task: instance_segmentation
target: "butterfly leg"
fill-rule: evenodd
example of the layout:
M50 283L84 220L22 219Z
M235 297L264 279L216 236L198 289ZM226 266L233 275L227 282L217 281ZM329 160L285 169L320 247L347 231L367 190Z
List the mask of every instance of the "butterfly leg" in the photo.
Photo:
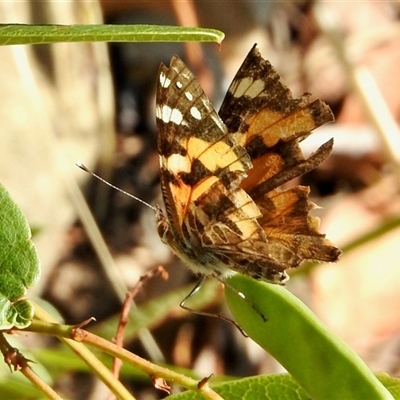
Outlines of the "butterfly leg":
M185 306L185 303L200 290L206 279L205 275L204 277L203 275L196 284L195 286L185 298L181 301L180 306L182 308L189 311L193 312L195 311L190 308Z
M229 284L218 276L214 276L215 278L225 286L227 287L232 291L238 296L247 302L253 309L259 315L263 321L263 322L267 322L268 320L257 308L252 302L248 300L244 294Z
M185 305L186 302L199 291L207 278L206 276L202 276L191 291L180 303L180 307L188 311L198 315L206 316L210 317L219 318L232 324L241 332L243 336L248 337L248 336L239 325L236 321L220 313L216 314L195 310L190 308ZM213 276L222 283L225 284L221 279L216 276ZM232 288L234 290L238 293L240 293L241 297L244 297L244 295Z

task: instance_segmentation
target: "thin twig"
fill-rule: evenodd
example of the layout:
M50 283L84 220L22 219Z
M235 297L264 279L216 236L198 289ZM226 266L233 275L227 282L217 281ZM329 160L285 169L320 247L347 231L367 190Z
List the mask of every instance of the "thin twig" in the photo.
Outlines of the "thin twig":
M167 277L167 273L161 265L147 272L147 273L140 277L140 278L136 285L127 292L120 316L117 332L116 336L114 341L117 346L123 347L124 343L124 332L127 325L129 321L129 315L133 299L137 296L138 292L143 289L144 284L151 279L157 275L161 275L165 280ZM120 370L122 366L122 361L118 358L114 358L112 370L114 376L118 379Z

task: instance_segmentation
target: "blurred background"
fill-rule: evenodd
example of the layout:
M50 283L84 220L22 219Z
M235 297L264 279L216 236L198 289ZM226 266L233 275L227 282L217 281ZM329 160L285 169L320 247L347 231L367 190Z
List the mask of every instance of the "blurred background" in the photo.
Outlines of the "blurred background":
M298 181L311 187L312 199L323 208L314 211L322 220L321 231L344 252L339 263L306 267L290 273L292 278L286 287L304 301L330 329L345 340L373 370L400 374L400 196L400 136L397 122L400 115L400 6L398 1L326 2L320 4L309 1L264 2L239 0L211 2L198 1L0 2L0 23L115 24L160 24L207 27L222 30L226 36L221 46L214 44L140 44L67 43L37 46L9 46L0 48L1 127L0 180L28 218L42 262L42 278L29 294L50 302L70 325L94 316L98 322L87 327L109 338L114 335L124 287L133 287L146 272L161 264L169 274L167 281L158 275L147 280L134 300L139 304L151 304L160 312L146 316L151 336L131 326L124 345L144 357L195 370L200 378L213 373L237 376L283 371L281 367L261 349L224 321L197 315L179 309L179 303L197 280L158 238L153 211L91 178L74 166L79 160L116 185L153 205L161 203L154 107L156 77L160 62L166 63L177 53L190 67L217 109L229 84L253 44L257 42L262 55L272 63L296 97L307 91L331 105L337 122L317 130L304 144L304 153L310 153L332 136L336 140L332 156L319 168ZM108 395L103 385L78 366L73 373L59 361L59 367L47 373L62 395L71 399L105 399ZM81 220L86 215L80 199L79 187L83 192L112 255L112 263L101 262ZM163 397L142 374L130 374L124 381L140 399L155 399ZM42 349L32 356L40 362L54 364L58 343L31 336L24 338L27 346ZM224 309L223 290L214 282L197 301L208 312L216 313Z

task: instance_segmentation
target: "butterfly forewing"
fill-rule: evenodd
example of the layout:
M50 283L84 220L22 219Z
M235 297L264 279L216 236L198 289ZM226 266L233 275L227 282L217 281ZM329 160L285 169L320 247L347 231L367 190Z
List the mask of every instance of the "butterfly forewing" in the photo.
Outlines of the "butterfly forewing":
M225 126L201 88L197 80L185 65L178 57L174 57L169 68L163 65L160 67L159 80L157 91L156 109L158 136L158 146L160 154L161 176L163 186L169 194L167 197L174 205L177 220L181 223L189 204L208 188L205 179L212 176L218 176L230 171L244 172L251 167L249 156L244 149L236 144L235 135L228 135Z
M216 255L222 240L229 240L220 236L220 242L216 242L217 236L213 235L218 225L235 226L241 237L253 234L253 230L265 235L256 220L261 214L251 199L239 186L247 170L252 167L249 155L243 147L237 144L238 135L230 134L201 88L197 80L185 65L177 56L171 60L170 68L161 65L157 90L156 111L162 187L167 214L168 229L171 234L166 240L177 253L188 262L199 264L193 268L207 274L219 273L226 268ZM204 248L210 240L214 242L208 254L204 254ZM246 220L245 226L240 220Z

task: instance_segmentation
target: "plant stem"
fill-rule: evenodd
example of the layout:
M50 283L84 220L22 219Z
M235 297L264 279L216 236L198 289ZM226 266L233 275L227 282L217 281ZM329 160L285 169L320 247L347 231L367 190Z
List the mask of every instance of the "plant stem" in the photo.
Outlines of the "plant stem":
M0 331L0 350L4 356L4 360L11 370L13 366L14 371L19 371L36 387L48 398L52 400L62 400L62 398L46 383L33 371L29 364L29 360L24 357L16 348L12 347L6 339L3 333Z
M107 386L110 390L118 399L125 400L135 400L131 393L124 387L120 381L115 378L110 370L85 346L69 338L73 328L63 325L58 325L54 319L45 311L35 304L35 316L39 321L34 320L31 325L24 330L40 332L49 334L55 336L74 351L88 366ZM39 329L35 329L36 326Z
M107 385L119 398L126 399L115 393L115 388L110 386L111 383L119 382L112 374L83 344L88 344L94 346L104 352L120 359L140 369L151 377L161 378L169 382L175 383L181 386L198 393L206 399L211 400L223 400L220 396L210 388L207 382L201 384L196 380L150 362L105 339L84 330L79 327L58 324L45 312L39 306L35 305L35 315L40 321L34 320L30 326L23 330L49 334L55 336L72 348ZM106 373L102 371L105 369Z

